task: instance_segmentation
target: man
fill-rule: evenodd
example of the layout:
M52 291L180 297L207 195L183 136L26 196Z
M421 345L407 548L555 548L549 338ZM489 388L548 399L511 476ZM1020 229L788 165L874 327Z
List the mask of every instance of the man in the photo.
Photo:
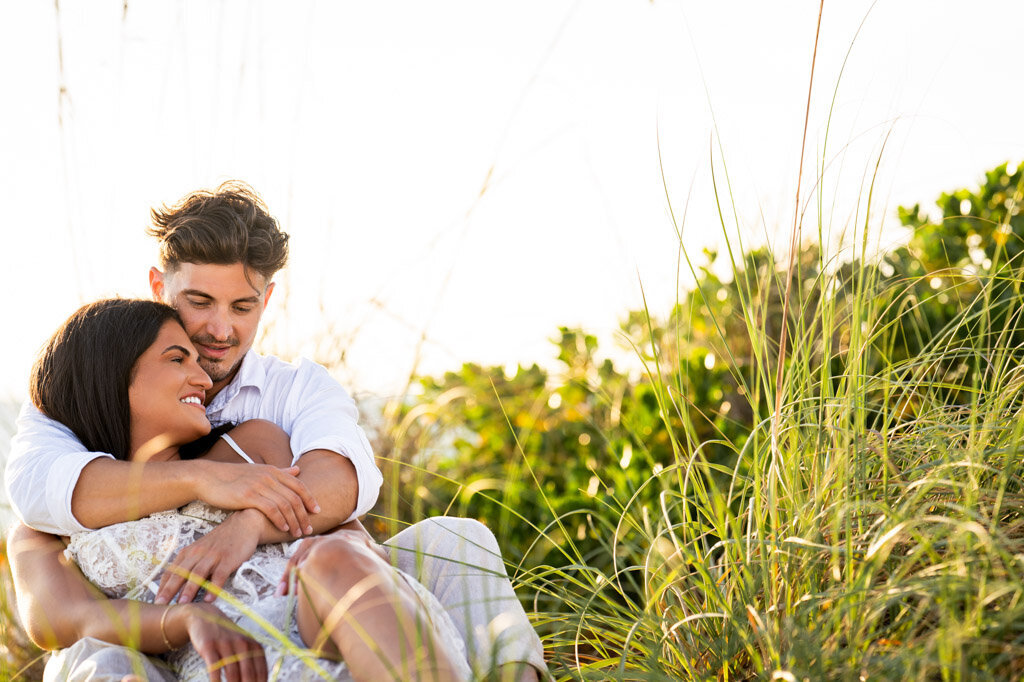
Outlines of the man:
M343 523L354 523L375 504L382 479L350 398L321 366L305 361L292 365L251 351L261 317L274 290L273 275L286 264L288 238L252 190L241 183L226 183L213 192L194 192L172 207L154 211L150 234L160 241L160 267L149 270L152 295L176 307L213 385L205 397L208 418L215 426L255 419L271 420L288 432L297 467L290 469L194 461L131 465L104 453L86 452L70 431L27 404L19 417L6 474L9 499L21 519L35 530L62 535L136 518L198 499L235 512L215 530L181 551L161 579L156 603L193 600L203 579L220 587L258 545L324 532ZM544 670L540 644L508 584L493 536L476 522L456 519L432 519L413 526L386 543L398 567L415 576L438 597L461 631L479 673L497 666L528 679L536 679L535 669ZM94 654L89 649L59 660L66 669L73 669ZM21 610L44 619L45 597L41 596ZM53 572L72 569L58 566L55 555Z

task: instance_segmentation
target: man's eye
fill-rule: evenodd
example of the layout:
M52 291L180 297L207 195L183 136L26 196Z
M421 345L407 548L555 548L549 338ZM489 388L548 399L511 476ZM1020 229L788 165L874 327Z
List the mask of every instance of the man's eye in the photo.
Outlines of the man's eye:
M191 306L197 308L205 308L210 306L209 301L189 301Z
M236 306L235 308L236 312L241 313L248 313L252 311L254 307L248 306L250 307Z

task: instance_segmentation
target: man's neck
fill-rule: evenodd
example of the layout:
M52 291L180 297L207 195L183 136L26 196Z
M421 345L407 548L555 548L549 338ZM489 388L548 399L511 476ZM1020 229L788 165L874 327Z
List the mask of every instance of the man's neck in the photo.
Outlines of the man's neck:
M242 362L239 362L233 371L223 379L214 382L210 389L206 389L204 405L209 406L217 394L234 380L241 368Z

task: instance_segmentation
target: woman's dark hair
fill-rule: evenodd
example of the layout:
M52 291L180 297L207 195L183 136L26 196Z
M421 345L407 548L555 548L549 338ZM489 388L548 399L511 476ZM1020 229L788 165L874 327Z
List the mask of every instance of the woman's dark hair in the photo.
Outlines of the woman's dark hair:
M137 360L154 341L165 322L172 319L181 325L179 314L169 305L150 300L108 299L86 305L79 309L59 328L42 349L32 369L30 380L30 398L40 411L69 428L89 451L110 453L118 459L127 460L130 455L130 421L129 390Z

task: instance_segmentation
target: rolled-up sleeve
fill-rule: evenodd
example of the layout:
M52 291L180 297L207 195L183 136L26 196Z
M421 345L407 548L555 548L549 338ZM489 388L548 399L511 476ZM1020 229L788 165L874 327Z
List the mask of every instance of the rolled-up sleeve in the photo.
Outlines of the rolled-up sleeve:
M7 496L16 515L27 525L40 531L61 535L87 530L73 515L71 503L74 490L82 470L88 463L99 457L113 457L107 453L86 451L81 443L68 428L44 415L27 401L17 419L17 430L12 442L4 477Z
M282 426L290 433L290 444L296 460L304 453L317 449L331 450L347 457L353 464L357 477L358 491L355 510L348 520L361 516L369 511L377 501L383 477L377 465L369 442L363 430L358 424L358 411L352 398L320 365L303 359L298 367L301 380L295 382L288 402L290 423Z

